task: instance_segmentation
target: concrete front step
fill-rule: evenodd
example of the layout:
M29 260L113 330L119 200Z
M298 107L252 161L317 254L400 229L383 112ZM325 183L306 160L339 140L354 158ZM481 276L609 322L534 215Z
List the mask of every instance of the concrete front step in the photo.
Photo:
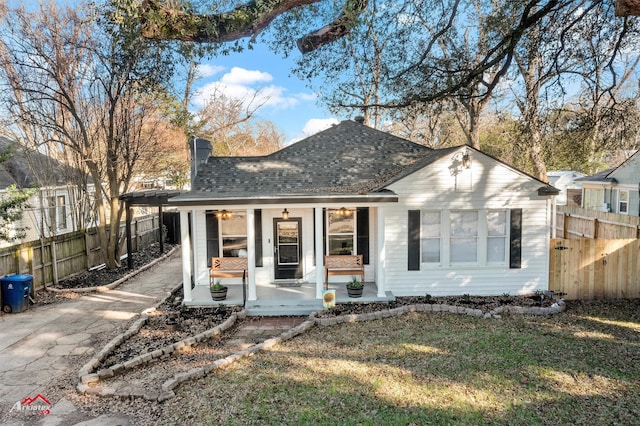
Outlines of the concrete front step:
M308 302L301 304L288 304L284 305L266 304L267 305L248 302L246 306L247 314L249 316L305 316L317 311L323 310L322 301L314 301L312 302Z

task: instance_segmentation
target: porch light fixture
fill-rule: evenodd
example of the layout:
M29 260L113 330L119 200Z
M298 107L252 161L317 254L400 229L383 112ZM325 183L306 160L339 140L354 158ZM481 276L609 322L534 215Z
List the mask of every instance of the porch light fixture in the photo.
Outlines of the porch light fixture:
M471 167L471 158L470 151L467 147L464 152L459 152L455 154L452 158L452 160L457 161L458 161L462 168L466 169L470 169Z
M351 210L348 209L344 207L341 207L337 212L339 217L347 217L351 215L352 214Z
M468 147L462 155L462 166L466 169L470 169L471 165L471 161L470 152Z
M216 212L216 218L223 220L226 220L232 217L232 212L225 209L221 210Z
M289 213L286 207L282 212L282 219L284 220L288 220L289 218Z

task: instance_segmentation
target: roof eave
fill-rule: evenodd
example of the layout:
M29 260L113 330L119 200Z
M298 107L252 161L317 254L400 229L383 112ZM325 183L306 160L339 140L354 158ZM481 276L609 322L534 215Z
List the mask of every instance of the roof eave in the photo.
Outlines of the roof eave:
M186 194L169 199L169 204L173 206L222 205L253 205L276 204L321 204L344 203L398 203L398 197L394 192L384 192L361 194L319 194L307 195L285 194L250 197L209 197L204 194L200 196L193 194Z

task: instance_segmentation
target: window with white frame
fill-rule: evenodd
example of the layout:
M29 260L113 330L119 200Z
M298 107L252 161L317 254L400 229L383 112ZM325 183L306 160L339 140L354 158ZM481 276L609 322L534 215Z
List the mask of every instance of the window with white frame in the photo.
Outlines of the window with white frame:
M247 240L246 217L246 213L243 211L232 211L229 218L223 219L225 220L220 219L220 228L222 248L222 253L223 257L247 257Z
M327 253L330 255L351 255L356 253L355 215L355 211L348 209L329 209L327 212Z
M57 198L57 221L59 229L67 229L67 210L66 199L65 195L59 195Z
M476 263L478 260L478 211L452 211L450 214L450 261L453 263Z
M439 263L441 260L441 237L442 233L441 228L441 211L423 211L421 221L421 233L422 263Z
M50 225L50 229L54 232L59 230L63 230L67 228L67 216L66 195L60 195L58 196L54 196L48 197L48 213Z
M483 266L509 265L510 268L520 268L520 247L521 209L499 209L493 210L479 209L481 210L452 210L433 211L425 210L420 212L419 221L411 218L411 210L409 217L409 243L408 248L409 270L418 270L417 264L420 263L427 267L431 266L472 264ZM415 226L418 226L419 241L412 239L416 232Z
M487 263L504 263L506 259L507 239L507 212L503 210L487 211Z
M618 213L623 214L628 214L629 192L628 190L618 190Z

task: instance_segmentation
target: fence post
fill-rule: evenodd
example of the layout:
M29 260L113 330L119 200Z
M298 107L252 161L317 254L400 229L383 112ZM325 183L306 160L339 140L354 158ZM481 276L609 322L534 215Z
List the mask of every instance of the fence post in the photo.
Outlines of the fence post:
M56 249L56 245L55 238L51 236L50 246L51 246L52 268L53 281L54 285L57 285L59 281L58 278L57 258Z
M594 218L593 223L594 221L593 239L597 239L598 237L599 222L597 218Z

